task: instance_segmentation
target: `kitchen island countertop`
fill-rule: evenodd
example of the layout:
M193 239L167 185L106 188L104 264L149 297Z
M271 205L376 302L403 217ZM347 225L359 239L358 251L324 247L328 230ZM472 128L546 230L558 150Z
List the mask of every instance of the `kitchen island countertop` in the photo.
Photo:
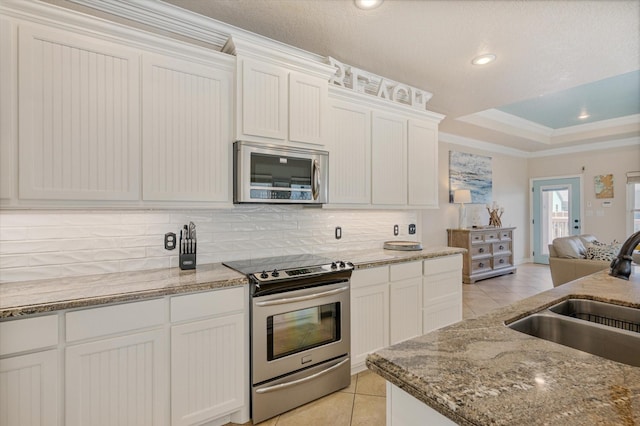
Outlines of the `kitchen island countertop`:
M476 318L469 319L378 351L367 358L367 367L391 383L455 422L464 425L635 425L640 424L640 368L622 364L512 330L504 325L570 297L591 299L640 308L640 267L636 267L629 281L611 277L604 271L563 285Z
M183 271L178 268L171 268L70 277L4 283L0 283L0 319L77 308L142 300L169 295L211 290L228 287L247 285L247 277L219 263L198 265L196 270ZM323 256L354 262L356 269L451 255L464 252L463 249L444 247L425 248L421 251L392 251L380 249L318 253Z

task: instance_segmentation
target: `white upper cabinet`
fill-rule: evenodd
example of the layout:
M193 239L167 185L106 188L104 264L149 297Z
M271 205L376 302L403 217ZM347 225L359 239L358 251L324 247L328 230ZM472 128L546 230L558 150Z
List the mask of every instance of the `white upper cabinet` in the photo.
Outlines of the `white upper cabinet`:
M289 138L291 141L321 145L323 145L327 142L326 138L328 117L328 80L296 72L291 72L289 76Z
M412 206L429 207L438 207L438 128L437 124L432 122L409 119L408 122L407 154L408 168L407 172L408 182L408 204Z
M239 61L240 75L238 91L241 95L242 100L239 104L237 121L238 127L238 139L246 139L251 136L260 136L284 141L287 137L287 121L288 105L287 101L288 87L288 73L286 69L273 65L245 59Z
M329 80L335 71L334 67L323 62L315 55L259 37L233 35L228 39L221 52L236 56L236 107L234 139L268 143L299 145L325 145L328 141L329 119L328 93L329 89Z
M287 68L252 59L238 58L239 78L237 92L241 94L236 117L237 132L236 140L262 140L268 142L283 142L287 141L323 145L326 141L328 90L328 83L327 79L288 70Z
M375 111L372 118L372 141L371 145L372 159L372 203L384 205L402 205L407 203L407 160L406 119L398 115L383 113Z
M330 178L329 182L330 188L329 200L333 203L356 204L369 204L371 200L371 112L368 108L352 103L331 100L330 105L330 117L332 125L328 146L330 153Z
M17 173L16 161L17 157L17 68L16 62L17 54L17 34L16 27L12 25L10 21L0 18L0 94L0 150L0 199L10 199L15 196Z
M136 200L139 196L139 158L140 145L139 114L139 53L124 46L66 31L36 26L20 25L19 34L19 199L92 200Z
M231 88L233 77L231 69L221 69L212 64L205 64L152 54L145 54L143 58L142 79L143 157L143 201L191 201L230 202L230 181L231 149L230 145L231 123L230 112L232 107Z

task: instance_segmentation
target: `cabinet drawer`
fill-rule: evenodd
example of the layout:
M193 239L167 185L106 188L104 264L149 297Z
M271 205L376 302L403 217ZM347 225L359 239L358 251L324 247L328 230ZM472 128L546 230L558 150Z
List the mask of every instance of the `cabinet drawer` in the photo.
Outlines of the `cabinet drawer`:
M462 266L462 255L453 255L439 258L429 259L423 261L424 268L422 273L425 275L440 274L446 272L456 271L460 271Z
M87 309L66 313L66 341L69 342L114 334L162 325L165 318L165 299L156 299L142 302L129 303L98 308Z
M0 322L0 355L4 355L47 347L57 345L58 341L58 315L49 315L46 316Z
M171 298L171 322L175 322L216 315L226 314L243 310L246 304L248 308L248 300L245 301L244 287L233 287L235 288L217 290L201 293L190 294Z
M491 245L489 244L479 244L475 245L472 245L469 251L472 258L487 256L491 256Z
M365 287L380 284L387 283L389 279L389 268L386 266L382 267L378 267L365 269L358 269L353 272L351 279L351 287L354 288Z
M422 266L421 262L411 262L409 263L405 263L394 265L390 265L390 281L396 281L419 277L422 275Z
M500 231L500 239L506 241L510 241L512 238L512 231L510 230Z
M471 265L471 274L484 271L491 270L491 259L482 259L480 260L472 260Z
M511 243L509 242L501 242L499 243L494 243L493 246L493 254L495 255L499 255L503 253L510 253L511 251Z
M484 241L484 237L483 234L479 233L471 233L470 236L471 243L480 243Z
M512 263L509 255L505 255L507 256L495 256L493 260L493 268L496 269L512 266Z
M490 242L495 241L499 239L499 231L487 231L483 233L483 240L487 242Z

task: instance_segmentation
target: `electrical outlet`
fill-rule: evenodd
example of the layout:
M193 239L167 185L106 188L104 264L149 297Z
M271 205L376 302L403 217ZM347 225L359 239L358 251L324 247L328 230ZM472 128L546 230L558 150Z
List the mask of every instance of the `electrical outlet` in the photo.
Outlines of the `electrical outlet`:
M414 224L409 224L408 229L408 233L411 235L416 233L416 225Z
M172 250L176 248L176 234L171 232L165 234L164 239L164 246L166 250Z
M399 225L395 224L397 225L394 225L393 230L394 236L398 236L399 234Z

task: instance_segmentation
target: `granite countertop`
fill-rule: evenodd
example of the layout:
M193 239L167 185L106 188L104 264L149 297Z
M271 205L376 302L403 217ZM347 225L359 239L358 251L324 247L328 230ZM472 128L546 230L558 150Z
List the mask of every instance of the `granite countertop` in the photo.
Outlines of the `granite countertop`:
M629 282L611 277L605 271L571 282L476 318L466 320L376 352L367 358L367 366L376 373L460 425L593 425L598 424L625 425L640 424L640 368L622 364L512 330L504 325L569 297L585 298L640 308L640 267L635 267Z
M249 284L246 276L226 267L220 263L199 265L195 270L183 271L177 268L103 274L96 275L6 283L0 284L0 319L81 307L85 307L146 299L174 294L194 292ZM325 253L321 255L353 262L356 268L365 268L461 253L464 249L444 247L425 248L421 251L394 251L379 249Z

